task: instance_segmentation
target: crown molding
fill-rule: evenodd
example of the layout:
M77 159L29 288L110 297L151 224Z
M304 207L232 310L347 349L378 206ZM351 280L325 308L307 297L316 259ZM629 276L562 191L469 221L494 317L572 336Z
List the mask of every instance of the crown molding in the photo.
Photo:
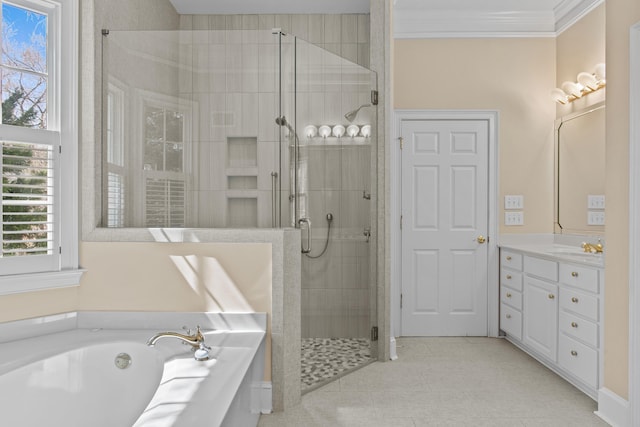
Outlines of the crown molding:
M556 34L557 36L577 22L594 9L606 1L604 0L562 0L554 9L554 13L556 17L556 24L555 26Z
M556 6L548 9L503 11L495 9L473 10L436 9L416 8L395 8L394 13L394 38L399 39L424 38L489 38L512 37L555 37L568 28L596 7L602 4L605 0L560 0Z

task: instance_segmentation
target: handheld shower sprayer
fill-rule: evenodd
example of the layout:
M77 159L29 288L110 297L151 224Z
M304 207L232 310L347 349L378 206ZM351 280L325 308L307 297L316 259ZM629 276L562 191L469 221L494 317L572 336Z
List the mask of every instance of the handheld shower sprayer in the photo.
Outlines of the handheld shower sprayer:
M306 253L304 254L309 258L314 259L319 258L324 255L328 248L330 237L330 233L332 221L333 221L334 217L332 213L328 213L326 214L327 226L327 235L324 248L320 254L313 256Z

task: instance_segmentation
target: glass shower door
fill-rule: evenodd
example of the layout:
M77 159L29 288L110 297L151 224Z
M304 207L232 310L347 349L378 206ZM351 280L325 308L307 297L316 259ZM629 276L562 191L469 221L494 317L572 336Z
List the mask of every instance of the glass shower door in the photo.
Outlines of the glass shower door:
M331 352L326 356L342 362L335 368L337 376L376 358L376 351L371 339L376 320L376 296L374 255L373 222L375 183L371 167L375 164L377 142L373 131L376 126L376 107L372 103L372 92L376 87L375 73L328 51L298 38L295 42L295 126L297 136L289 151L295 159L295 217L302 232L303 253L302 258L302 293L303 389L325 379L305 377L305 363L324 363L323 361L305 362L305 356L322 357L323 352Z

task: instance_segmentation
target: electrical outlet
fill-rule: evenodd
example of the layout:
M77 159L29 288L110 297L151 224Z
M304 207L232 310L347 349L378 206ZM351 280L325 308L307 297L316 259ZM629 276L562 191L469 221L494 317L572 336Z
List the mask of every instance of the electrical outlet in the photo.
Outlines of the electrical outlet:
M588 209L605 209L605 196L603 195L588 195Z
M519 211L521 212L505 212L505 225L507 226L511 226L524 225L524 221L523 212Z
M587 224L590 225L604 225L605 223L605 213L602 211L588 211L588 215Z
M518 209L522 209L524 208L523 203L523 196L521 195L505 195L504 198L504 209L509 210Z

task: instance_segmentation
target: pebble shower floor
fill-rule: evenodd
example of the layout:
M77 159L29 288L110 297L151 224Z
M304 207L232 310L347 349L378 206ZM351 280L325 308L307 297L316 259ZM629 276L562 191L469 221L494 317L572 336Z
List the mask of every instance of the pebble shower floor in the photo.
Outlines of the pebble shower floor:
M303 338L301 349L301 372L302 390L307 391L317 386L367 363L371 360L370 351L370 340L365 338Z

